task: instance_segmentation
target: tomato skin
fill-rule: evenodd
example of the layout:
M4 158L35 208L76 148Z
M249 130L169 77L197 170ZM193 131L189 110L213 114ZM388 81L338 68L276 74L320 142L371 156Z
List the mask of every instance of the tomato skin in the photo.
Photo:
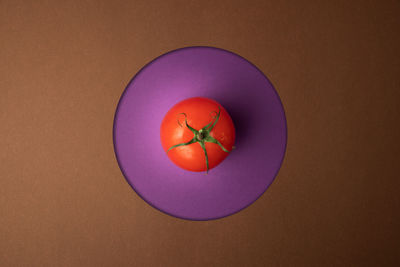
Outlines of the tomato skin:
M227 111L216 101L208 98L200 97L194 97L182 101L173 106L166 114L161 124L160 133L161 143L164 150L172 162L178 166L186 170L198 172L207 170L205 156L204 152L199 143L195 143L188 145L177 147L167 151L172 146L190 141L194 136L193 132L188 129L185 124L185 117L182 113L187 114L187 123L196 130L199 130L211 122L218 111L220 106L220 116L218 121L209 134L216 139L229 151L233 149L235 138L235 130L233 122ZM225 152L215 143L206 142L205 145L207 151L209 163L209 169L212 169L222 162L230 153Z

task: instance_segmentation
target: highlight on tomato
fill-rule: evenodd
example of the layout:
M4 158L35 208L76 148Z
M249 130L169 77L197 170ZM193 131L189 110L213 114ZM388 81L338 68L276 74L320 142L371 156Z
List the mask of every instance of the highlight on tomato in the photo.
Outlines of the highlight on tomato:
M232 119L226 110L216 101L208 98L200 97L194 97L182 101L173 106L166 114L161 124L160 133L161 143L164 150L172 162L183 169L197 172L208 171L222 162L234 148L235 134L235 128Z

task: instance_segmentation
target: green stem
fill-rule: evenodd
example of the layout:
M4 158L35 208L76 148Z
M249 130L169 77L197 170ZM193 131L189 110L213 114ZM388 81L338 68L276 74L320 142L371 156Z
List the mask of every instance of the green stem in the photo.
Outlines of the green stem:
M200 141L199 143L205 154L206 165L207 169L207 173L208 173L209 167L209 163L208 159L207 150L206 150L204 141Z
M196 138L194 138L190 141L185 143L178 144L173 146L168 149L167 153L172 149L180 146L184 146L189 145L193 143L197 142Z
M194 134L194 137L189 141L185 143L178 144L171 147L167 150L167 153L172 149L177 147L189 145L195 143L199 143L204 152L205 156L207 170L207 174L209 170L209 162L207 152L205 145L206 142L214 143L218 145L223 151L228 153L231 151L229 151L216 139L210 135L210 133L217 123L219 119L221 110L220 106L218 106L218 113L214 111L217 115L212 118L211 122L199 130L197 130L190 126L187 121L187 117L186 113L181 113L177 115L184 115L185 117L185 124L188 129ZM182 127L183 127L181 123L180 123L178 118L178 124Z

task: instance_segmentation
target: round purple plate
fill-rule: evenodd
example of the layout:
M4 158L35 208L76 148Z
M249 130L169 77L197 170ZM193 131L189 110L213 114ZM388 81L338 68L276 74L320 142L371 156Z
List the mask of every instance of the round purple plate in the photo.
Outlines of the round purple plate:
M152 206L172 216L193 220L207 220L221 218L235 213L248 206L261 196L272 182L279 171L286 149L287 134L285 114L279 96L264 74L247 60L229 51L210 47L189 47L172 51L157 58L145 66L130 82L122 95L117 108L114 120L114 148L119 165L126 179L139 196ZM236 130L236 149L219 165L207 174L200 172L191 172L181 169L172 163L163 150L160 141L160 124L167 111L177 102L195 96L201 96L214 99L225 107L233 119Z

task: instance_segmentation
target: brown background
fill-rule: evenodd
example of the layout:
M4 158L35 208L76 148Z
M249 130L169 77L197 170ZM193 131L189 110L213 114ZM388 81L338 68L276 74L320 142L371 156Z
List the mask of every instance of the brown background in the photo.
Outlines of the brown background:
M400 1L212 1L0 1L0 266L292 266L327 266L356 265L387 266L399 264L400 242L399 218L400 200L399 154L400 26ZM255 64L270 78L280 95L286 110L289 136L286 158L277 179L265 194L250 207L235 215L215 221L195 222L176 219L153 209L137 196L123 178L114 156L112 140L113 115L121 93L133 75L150 60L170 50L191 45L217 46L240 54Z

